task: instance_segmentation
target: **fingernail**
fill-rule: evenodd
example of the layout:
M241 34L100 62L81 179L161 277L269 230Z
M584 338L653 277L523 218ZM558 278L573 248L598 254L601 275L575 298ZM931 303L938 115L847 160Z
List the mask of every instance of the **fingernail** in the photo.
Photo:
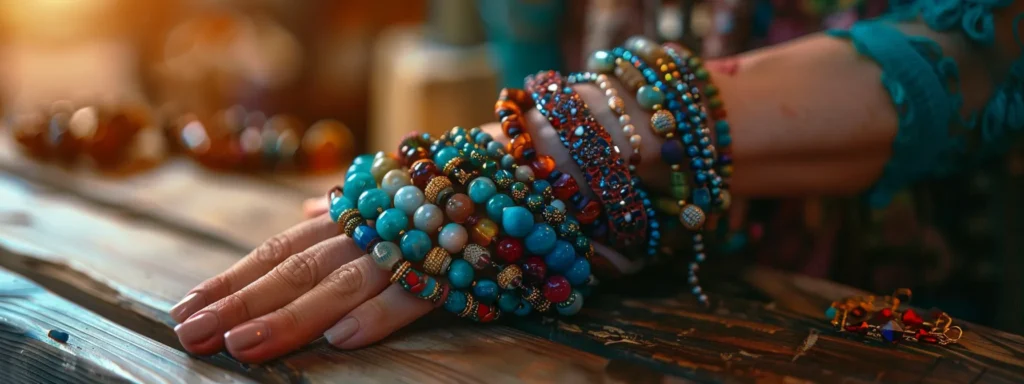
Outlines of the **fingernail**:
M225 343L230 351L242 351L256 346L268 338L269 334L269 330L263 322L251 322L235 328L225 334Z
M213 336L216 332L219 321L216 315L210 312L206 312L193 317L183 323L176 326L174 330L183 344L193 344L201 342Z
M187 295L179 302L170 309L169 314L177 321L182 321L188 318L192 314L202 308L205 304L199 294L199 292L194 292Z
M359 329L359 323L358 319L349 317L344 319L340 322L326 331L325 331L324 336L331 345L339 346L353 335Z

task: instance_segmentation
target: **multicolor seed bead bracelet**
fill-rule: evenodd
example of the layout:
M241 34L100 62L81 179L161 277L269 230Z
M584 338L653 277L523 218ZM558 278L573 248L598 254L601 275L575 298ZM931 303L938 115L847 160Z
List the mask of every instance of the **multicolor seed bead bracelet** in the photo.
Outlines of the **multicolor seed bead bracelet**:
M620 155L619 150L605 130L590 113L588 107L559 73L552 70L528 77L526 82L539 111L546 117L558 133L560 139L586 177L591 189L606 208L609 235L608 239L615 248L625 250L644 244L647 237L648 219L642 201L632 183L632 177Z

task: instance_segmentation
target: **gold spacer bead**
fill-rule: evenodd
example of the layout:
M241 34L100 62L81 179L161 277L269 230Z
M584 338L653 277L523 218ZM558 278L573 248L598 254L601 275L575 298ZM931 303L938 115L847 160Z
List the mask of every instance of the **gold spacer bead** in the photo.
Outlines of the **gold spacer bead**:
M399 281L406 272L412 267L411 263L407 261L403 261L394 271L388 281L393 284Z
M504 268L498 273L497 278L498 285L503 289L512 289L519 285L522 279L523 274L521 269L518 265L510 264Z
M354 234L354 231L365 221L360 217L351 217L345 222L344 229L344 233L351 238Z
M448 177L440 176L436 176L429 180L427 187L425 189L425 196L428 202L435 203L439 193L447 188L452 187L451 181Z
M466 306L464 310L457 315L460 317L465 318L475 313L478 305L472 295L466 295L467 301Z
M438 275L446 271L452 261L450 254L443 248L439 247L433 247L428 253L425 258L423 265L425 272L431 275Z
M444 165L443 170L443 174L450 175L454 171L456 167L460 166L465 160L461 157L455 157L446 164Z

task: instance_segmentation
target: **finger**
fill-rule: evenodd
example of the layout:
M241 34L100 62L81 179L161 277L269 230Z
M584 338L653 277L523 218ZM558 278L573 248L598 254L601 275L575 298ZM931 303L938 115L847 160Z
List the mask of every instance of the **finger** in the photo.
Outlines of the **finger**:
M329 203L326 197L319 197L317 198L312 198L305 200L302 207L304 216L307 219L319 216L328 212L329 208Z
M387 272L378 268L368 255L344 265L303 296L275 311L237 326L225 334L225 343L230 354L241 361L255 363L264 361L284 354L308 343L319 336L340 318L365 301L379 294L388 284Z
M391 285L377 296L361 304L339 322L323 333L329 343L339 348L346 349L353 349L368 345L384 338L430 312L434 307L430 302L415 297L398 285Z
M222 334L236 325L271 312L291 302L311 289L333 271L362 255L361 250L357 247L352 239L346 236L338 236L324 241L290 257L275 267L268 273L244 288L202 309L183 323L175 327L175 331L186 350L198 354L208 354L217 352L223 348Z
M193 288L183 299L170 310L170 315L175 321L182 322L204 307L244 287L269 271L286 258L315 244L339 233L338 225L332 221L328 215L323 215L301 223L269 239L241 260L225 271Z

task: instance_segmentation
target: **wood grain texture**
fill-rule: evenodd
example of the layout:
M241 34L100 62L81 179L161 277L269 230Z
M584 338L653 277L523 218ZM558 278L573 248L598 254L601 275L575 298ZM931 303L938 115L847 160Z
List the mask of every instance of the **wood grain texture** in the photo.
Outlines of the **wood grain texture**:
M209 171L198 167L189 159L175 158L144 172L126 175L107 175L99 174L90 169L69 169L50 164L33 161L22 156L8 135L0 135L0 169L17 176L79 197L97 205L115 207L123 213L144 216L152 223L170 227L210 242L220 242L238 248L251 248L273 235L302 220L301 204L306 198L327 192L330 175L301 182L295 177L261 177ZM312 192L321 184L325 185L318 193ZM297 189L294 185L303 185L305 189Z
M863 293L840 284L752 267L743 275L712 279L721 283L710 287L716 304L711 311L697 307L689 296L674 294L682 285L673 270L620 282L630 293L607 292L592 298L580 316L561 320L530 318L499 326L481 326L433 315L376 346L342 353L320 341L275 362L261 366L243 366L222 354L201 361L259 381L274 382L645 382L663 382L690 379L703 382L770 383L836 382L1003 383L1024 382L1024 338L965 323L967 334L960 345L945 348L927 345L883 345L833 333L821 317L830 300ZM26 179L0 171L0 265L30 278L74 302L152 340L178 348L166 310L191 287L232 264L261 237L234 237L226 230L204 232L211 222L201 205L182 204L179 210L151 209L130 198L100 200L97 192L83 196L76 184L90 185L78 175L67 175L70 179ZM302 183L276 182L259 188L250 199L231 199L230 189L207 196L228 217L245 211L237 205L276 199L265 191ZM153 188L192 189L207 179L181 175L177 183L156 181ZM239 227L261 233L279 222L254 220ZM106 188L122 192L125 187L112 182Z
M185 354L126 329L48 292L26 279L0 268L0 369L5 383L92 383L131 382L160 383L250 383L251 379L190 358ZM65 343L47 336L52 329L70 335Z
M190 237L149 223L142 217L120 215L111 209L92 206L81 200L0 174L0 265L26 274L36 281L48 281L67 295L135 331L180 349L171 332L172 323L166 313L169 307L197 283L223 270L240 256L229 249L207 244ZM517 382L522 380L545 382L614 382L605 371L609 361L590 353L583 352L503 326L480 328L446 317L435 317L376 346L349 352L338 351L319 341L303 350L261 367L244 367L225 360L224 356L215 357L210 362L260 380L313 383L330 382Z

